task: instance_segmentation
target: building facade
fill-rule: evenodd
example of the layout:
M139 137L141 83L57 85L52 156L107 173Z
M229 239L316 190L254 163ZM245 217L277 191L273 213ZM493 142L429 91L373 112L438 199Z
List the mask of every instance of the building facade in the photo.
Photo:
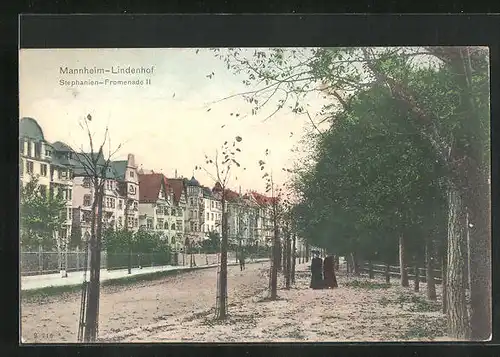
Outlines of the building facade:
M72 170L70 166L62 164L57 160L57 143L53 145L46 141L42 129L35 119L26 117L20 119L19 134L20 132L19 145L20 152L19 171L20 184L25 185L33 177L37 177L40 192L43 196L52 195L50 196L58 195L66 201L66 210L60 214L66 218L60 230L54 233L57 244L66 245L71 234L72 220L72 194L73 196Z
M182 225L178 228L178 211L174 203L174 190L170 185L167 178L162 174L153 173L149 174L140 174L139 179L140 201L139 199L140 224L140 228L149 231L154 232L159 234L161 238L169 244L175 245L177 240L178 232L182 229Z
M210 188L203 187L203 196L205 220L204 224L202 226L202 231L205 235L205 240L210 233L217 233L221 236L221 230L222 208L220 200L218 200Z
M205 236L204 232L202 231L202 227L205 223L205 211L204 192L203 188L197 180L193 176L190 180L184 179L187 195L187 200L185 222L185 242L188 242L192 245L199 245L204 240Z

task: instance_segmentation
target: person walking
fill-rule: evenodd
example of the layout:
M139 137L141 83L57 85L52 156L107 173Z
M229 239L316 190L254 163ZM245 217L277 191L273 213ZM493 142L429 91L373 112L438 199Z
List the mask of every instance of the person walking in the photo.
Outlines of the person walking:
M324 260L323 265L323 270L324 284L323 284L325 288L337 288L338 286L335 274L335 261L333 256L332 255L328 255Z
M239 261L240 263L240 271L246 270L245 269L245 255L244 250L241 250Z
M313 253L314 257L311 261L311 279L310 288L315 289L319 289L323 288L323 261L319 256L319 252L315 251Z

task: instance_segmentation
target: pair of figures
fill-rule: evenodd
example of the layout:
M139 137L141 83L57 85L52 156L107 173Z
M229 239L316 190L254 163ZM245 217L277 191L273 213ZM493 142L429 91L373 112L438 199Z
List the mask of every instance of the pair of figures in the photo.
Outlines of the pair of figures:
M325 258L324 260L317 255L311 260L311 281L310 288L314 289L333 288L337 288L338 286L335 274L334 267L334 257L330 255Z

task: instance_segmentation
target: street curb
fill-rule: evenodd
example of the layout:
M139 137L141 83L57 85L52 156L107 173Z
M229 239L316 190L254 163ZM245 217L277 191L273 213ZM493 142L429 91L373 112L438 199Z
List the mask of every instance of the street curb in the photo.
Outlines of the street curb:
M217 268L218 265L208 265L200 266L185 268L181 268L143 273L133 274L135 275L108 279L100 282L100 286L121 286L136 283L143 281L149 281L158 279L172 275L176 275L180 273L213 268ZM20 290L20 298L30 299L30 298L54 296L66 293L76 292L81 291L82 283L58 286L48 286L40 288ZM268 259L263 260L258 260L251 262L247 262L247 264L254 264L268 261ZM239 263L228 263L228 266L237 266Z

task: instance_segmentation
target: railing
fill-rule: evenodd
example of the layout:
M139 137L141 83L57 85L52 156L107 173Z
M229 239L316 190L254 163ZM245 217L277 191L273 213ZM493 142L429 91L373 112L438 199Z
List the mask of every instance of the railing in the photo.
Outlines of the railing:
M85 258L86 252L82 251L52 252L41 251L39 252L20 252L20 271L22 276L59 273L61 264L61 262L67 262L67 272L85 270ZM107 267L107 255L104 250L101 254L101 268L103 269Z
M386 274L386 265L382 264L377 264L373 263L372 266L372 270L374 274L385 276ZM389 266L389 275L392 277L401 278L400 266ZM434 279L437 284L441 284L441 279L442 273L440 269L433 269ZM419 268L419 282L426 282L426 268ZM414 267L407 267L408 276L409 280L415 280L415 276L416 276ZM361 273L365 274L369 274L369 262L364 262L361 268Z

